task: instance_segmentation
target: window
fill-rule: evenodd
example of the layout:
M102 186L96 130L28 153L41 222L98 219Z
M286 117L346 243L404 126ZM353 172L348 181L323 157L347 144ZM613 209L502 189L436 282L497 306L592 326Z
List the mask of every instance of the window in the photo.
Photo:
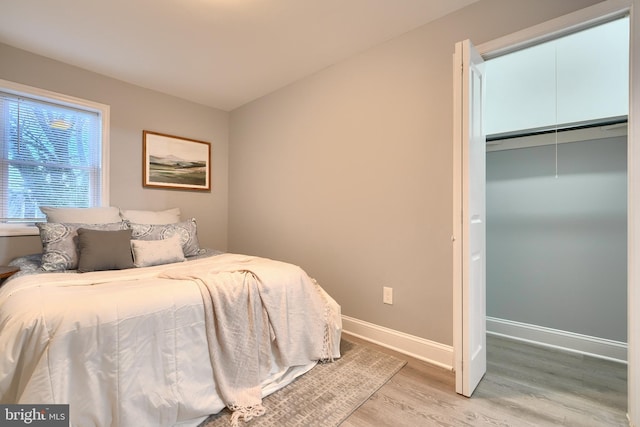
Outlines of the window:
M45 220L39 206L80 207L90 207L108 205L108 137L109 106L99 104L0 80L0 235L23 234L37 234L33 222Z

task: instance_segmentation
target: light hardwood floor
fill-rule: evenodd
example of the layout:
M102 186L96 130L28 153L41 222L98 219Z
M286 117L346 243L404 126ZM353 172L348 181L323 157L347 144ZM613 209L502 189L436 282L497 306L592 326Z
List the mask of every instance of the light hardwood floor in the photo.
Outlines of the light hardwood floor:
M579 427L628 426L626 415L627 397L626 365L571 353L548 349L493 336L487 336L488 359L487 372L471 399L456 394L454 373L345 334L346 339L364 343L408 361L407 365L344 422L341 427L400 426L511 426L516 427L537 426L574 426Z

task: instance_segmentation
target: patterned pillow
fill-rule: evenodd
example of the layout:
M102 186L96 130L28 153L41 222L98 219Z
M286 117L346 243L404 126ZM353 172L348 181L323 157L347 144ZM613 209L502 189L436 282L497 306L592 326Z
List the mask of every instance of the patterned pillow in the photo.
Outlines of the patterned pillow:
M76 239L77 239L77 229L82 228L96 230L105 230L112 231L126 229L126 225L122 221L117 223L101 224L38 223L36 224L39 229L43 248L42 263L41 267L47 271L52 271L73 270L77 269L79 257Z
M190 220L177 223L160 225L158 224L139 224L126 222L128 226L132 231L132 239L139 240L162 240L170 237L175 234L179 234L184 256L192 256L197 255L201 252L197 236L197 227L195 218L191 218Z

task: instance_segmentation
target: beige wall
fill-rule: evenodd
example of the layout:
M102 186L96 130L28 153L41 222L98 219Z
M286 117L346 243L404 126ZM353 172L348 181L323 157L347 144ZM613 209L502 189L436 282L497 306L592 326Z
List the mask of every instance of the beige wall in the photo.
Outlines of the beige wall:
M72 66L0 44L0 78L110 105L111 120L110 133L110 201L112 205L127 209L150 209L157 210L180 206L184 220L194 216L198 222L198 235L202 246L225 250L227 246L228 180L228 113L138 87ZM212 192L199 192L146 189L142 187L142 130L150 130L212 142ZM0 263L6 263L15 256L41 251L41 245L37 236L0 238Z
M339 301L345 315L445 344L452 343L451 243L452 105L452 55L454 42L468 38L479 44L592 4L596 0L482 0L476 4L363 53L229 113L177 99L0 44L0 78L96 101L111 105L111 204L125 208L158 209L180 206L184 217L196 216L203 246L277 258L301 265ZM141 185L141 135L143 128L213 142L213 192L206 193L145 189ZM0 238L0 264L16 256L41 250L37 236ZM394 287L394 306L382 305L382 286Z
M450 237L452 232L452 59L454 43L470 37L477 45L592 4L593 0L485 0L388 42L231 112L229 231L229 250L287 260L303 267L339 302L345 315L448 345L452 344L452 261ZM394 305L382 304L382 286L394 287Z

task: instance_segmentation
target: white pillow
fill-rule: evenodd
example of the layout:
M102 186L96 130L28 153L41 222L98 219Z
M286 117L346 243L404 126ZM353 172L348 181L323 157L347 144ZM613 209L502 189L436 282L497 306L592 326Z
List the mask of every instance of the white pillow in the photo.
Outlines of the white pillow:
M179 234L176 234L164 240L131 240L131 246L135 267L144 267L185 261L185 259Z
M39 208L46 215L47 222L56 223L72 223L95 224L104 224L121 222L119 211L118 207L101 207L81 208L53 207L43 206Z
M173 208L162 211L136 210L120 210L120 214L123 220L126 220L132 223L145 224L152 224L156 225L161 224L171 224L180 222L181 213L179 208Z

